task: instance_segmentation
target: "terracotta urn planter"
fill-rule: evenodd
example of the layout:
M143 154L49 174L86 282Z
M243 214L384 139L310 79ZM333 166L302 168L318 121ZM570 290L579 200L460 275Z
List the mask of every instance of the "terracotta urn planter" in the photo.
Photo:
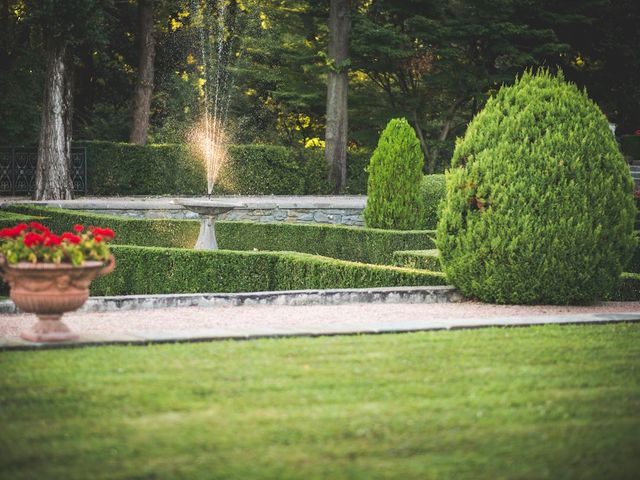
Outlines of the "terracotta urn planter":
M10 287L10 297L18 308L24 312L37 314L38 321L31 329L22 333L21 337L26 340L36 342L54 342L78 339L78 335L73 333L60 319L64 313L76 310L84 304L89 296L89 286L92 280L98 276L107 274L115 268L115 258L111 255L108 262L88 261L78 267L70 264L38 263L20 262L10 266L5 257L0 255L0 273Z

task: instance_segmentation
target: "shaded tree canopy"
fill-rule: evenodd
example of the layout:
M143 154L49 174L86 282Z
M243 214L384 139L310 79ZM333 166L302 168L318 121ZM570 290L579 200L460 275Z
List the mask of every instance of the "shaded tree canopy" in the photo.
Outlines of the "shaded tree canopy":
M640 70L639 39L640 4L631 0L569 0L561 2L546 0L351 0L352 27L349 78L349 147L373 148L382 128L390 118L406 116L420 138L427 171L441 170L448 161L453 140L464 133L467 124L494 91L531 66L561 67L568 79L585 88L618 127L618 133L628 133L640 128ZM61 2L68 7L52 9L56 1L2 0L0 4L0 140L3 145L36 144L39 134L45 69L44 50L49 28L73 44L74 88L73 139L129 140L133 97L139 54L136 38L136 3L105 0ZM229 136L237 143L254 142L323 147L325 131L327 82L330 66L327 56L329 3L306 0L233 0L241 15L240 22L226 37L238 37L229 67L232 95L229 114ZM202 62L198 44L200 26L193 11L194 5L210 4L214 8L221 0L167 0L153 2L156 46L154 87L151 99L149 135L150 142L180 142L202 111Z

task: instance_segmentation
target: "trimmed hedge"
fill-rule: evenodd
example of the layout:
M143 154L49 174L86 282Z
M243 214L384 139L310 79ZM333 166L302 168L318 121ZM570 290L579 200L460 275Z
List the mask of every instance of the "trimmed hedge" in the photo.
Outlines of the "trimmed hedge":
M430 174L423 177L421 184L421 194L424 205L424 228L429 229L434 229L437 227L440 204L445 194L445 174Z
M44 217L36 216L32 216L16 213L4 211L0 211L0 228L9 228L14 226L20 223L28 223L32 221L41 221Z
M116 295L268 291L302 289L347 288L362 288L392 286L443 285L447 282L442 273L406 269L388 266L362 264L292 252L240 252L220 250L214 251L203 251L130 246L114 246L112 250L117 262L117 268L109 275L96 279L91 286L91 295Z
M391 264L393 260L393 252L400 250L421 250L434 248L433 231L405 231L374 229L333 225L318 225L273 223L233 222L221 221L216 223L217 238L221 248L231 250L243 250L292 251L325 256L340 259L360 262L382 264Z
M6 211L22 214L17 221L25 221L25 215L34 215L42 217L41 222L55 232L70 231L75 224L92 225L113 229L116 233L115 244L122 244L163 247L192 248L195 244L198 236L200 223L196 220L144 219L136 219L119 216L97 214L83 211L79 211L30 205L13 205L6 207Z
M171 144L149 145L144 146L102 141L82 141L73 145L87 148L87 166L88 190L90 195L201 195L206 193L206 170L204 164L190 150L187 145ZM329 194L332 190L326 179L328 170L322 151L317 149L301 149L271 145L230 145L228 151L230 161L222 170L214 190L215 194ZM366 193L366 173L364 169L369 157L367 152L348 152L348 170L347 189L349 193Z
M439 253L437 249L432 249L428 250L420 250L398 251L393 253L393 263L395 266L407 268L428 270L433 271L441 271Z
M618 285L614 292L607 297L608 300L615 301L640 301L640 274L636 273L623 273L620 278Z
M360 150L358 151L347 151L347 179L345 193L350 194L366 194L367 192L368 173L367 169L371 156L371 151Z

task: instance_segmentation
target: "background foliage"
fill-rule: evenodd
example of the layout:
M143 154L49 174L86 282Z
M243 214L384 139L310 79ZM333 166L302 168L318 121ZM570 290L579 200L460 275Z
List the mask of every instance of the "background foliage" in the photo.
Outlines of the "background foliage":
M586 88L611 121L619 124L619 133L631 133L640 127L640 56L636 55L640 37L640 3L630 0L602 0L550 2L543 0L503 0L495 3L481 0L353 0L350 78L350 147L372 150L383 127L393 117L407 117L419 136L427 171L442 171L448 163L455 137L463 134L469 120L481 109L489 95L529 66L561 66L567 78ZM137 71L136 2L108 0L61 2L62 10L55 1L6 0L0 3L0 145L28 145L37 142L43 79L43 16L55 13L56 29L72 39L75 86L74 139L126 141L129 132L131 100ZM233 79L229 133L234 143L267 143L300 147L321 144L324 130L328 2L305 0L242 0L242 20L234 32L237 55L231 68ZM154 3L157 46L150 142L179 144L202 113L202 83L204 77L198 45L199 21L192 11L195 1L163 0Z

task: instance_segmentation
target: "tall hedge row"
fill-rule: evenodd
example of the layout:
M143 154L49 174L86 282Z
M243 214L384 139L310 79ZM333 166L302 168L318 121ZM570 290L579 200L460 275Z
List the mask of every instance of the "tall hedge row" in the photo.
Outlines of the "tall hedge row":
M202 195L206 193L206 170L202 161L197 158L186 145L168 144L143 146L102 141L83 141L74 145L87 148L87 168L89 195ZM229 150L229 162L223 167L214 192L218 194L283 194L291 195L314 194L328 194L331 190L327 180L327 168L322 151L315 149L300 149L270 145L230 145ZM369 156L366 152L348 152L348 170L347 189L349 193L364 193L366 189L366 178L365 166Z
M423 221L422 228L431 229L436 229L439 216L439 207L445 193L445 174L430 174L423 177L420 187L422 200L424 205Z

